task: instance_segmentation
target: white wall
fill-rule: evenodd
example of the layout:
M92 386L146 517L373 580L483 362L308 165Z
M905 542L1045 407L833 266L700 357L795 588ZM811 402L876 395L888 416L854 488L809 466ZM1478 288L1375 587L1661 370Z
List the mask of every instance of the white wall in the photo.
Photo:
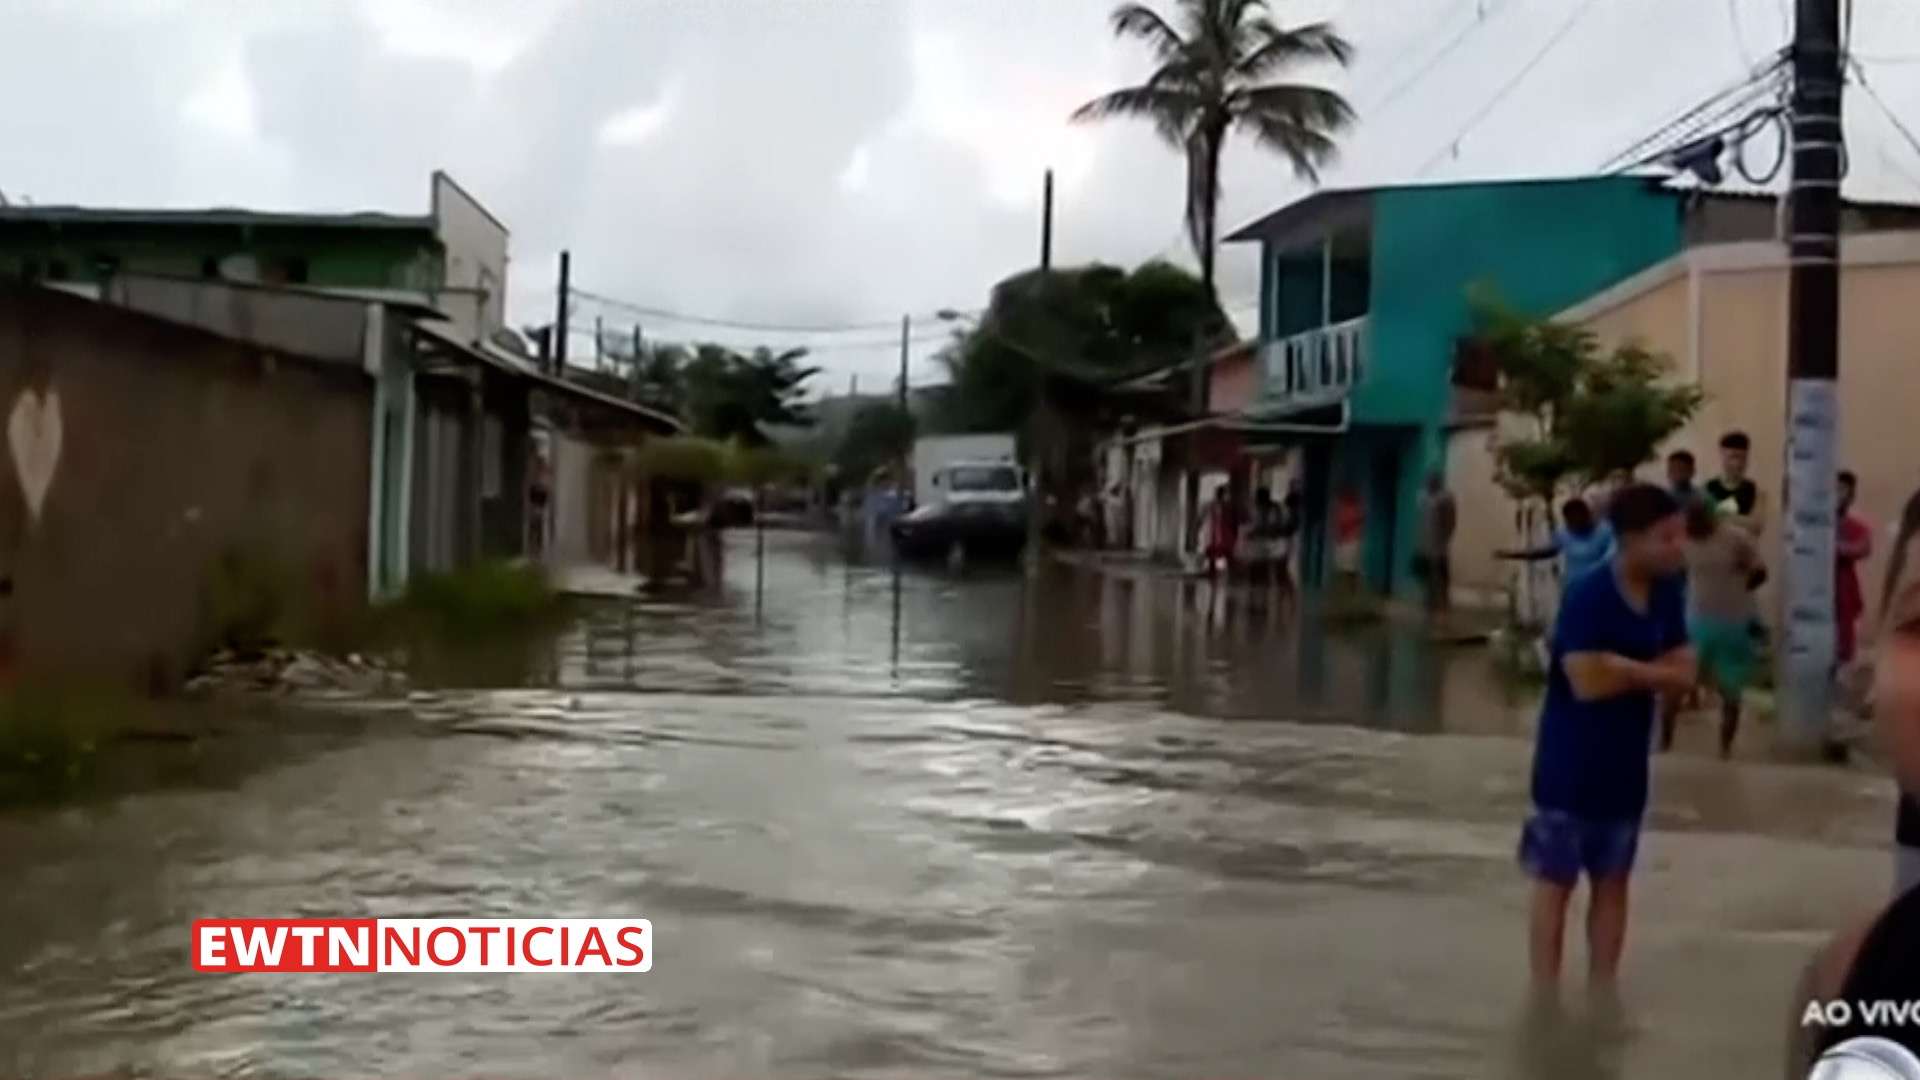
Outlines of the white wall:
M431 206L437 233L445 249L446 269L444 285L455 294L442 303L462 341L478 341L504 325L508 262L508 229L444 171L433 173Z
M550 434L549 447L552 489L549 494L550 532L545 555L549 564L558 567L580 566L592 562L589 503L591 490L591 470L595 452L591 445L568 437L556 431Z

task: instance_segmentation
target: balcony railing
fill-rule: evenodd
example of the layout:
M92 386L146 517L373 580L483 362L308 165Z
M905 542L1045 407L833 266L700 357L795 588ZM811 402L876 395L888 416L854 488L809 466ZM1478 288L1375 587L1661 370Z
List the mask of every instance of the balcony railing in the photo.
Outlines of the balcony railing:
M1348 397L1366 375L1368 319L1364 316L1261 344L1262 381L1259 398L1262 407L1307 408L1336 404Z

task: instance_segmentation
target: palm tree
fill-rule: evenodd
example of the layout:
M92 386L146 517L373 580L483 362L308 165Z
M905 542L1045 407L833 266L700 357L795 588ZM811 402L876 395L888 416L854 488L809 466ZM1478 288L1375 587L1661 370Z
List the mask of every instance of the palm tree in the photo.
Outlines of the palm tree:
M1184 221L1207 287L1213 288L1220 157L1228 132L1238 130L1287 157L1297 176L1312 183L1337 151L1334 136L1350 124L1355 113L1341 94L1321 86L1261 80L1301 61L1331 61L1345 66L1353 55L1352 45L1325 22L1284 30L1272 20L1267 0L1175 0L1180 30L1143 3L1125 3L1114 10L1110 21L1116 36L1140 38L1151 48L1160 64L1143 84L1108 93L1082 106L1071 116L1076 123L1123 115L1151 120L1162 137L1186 154L1188 178Z

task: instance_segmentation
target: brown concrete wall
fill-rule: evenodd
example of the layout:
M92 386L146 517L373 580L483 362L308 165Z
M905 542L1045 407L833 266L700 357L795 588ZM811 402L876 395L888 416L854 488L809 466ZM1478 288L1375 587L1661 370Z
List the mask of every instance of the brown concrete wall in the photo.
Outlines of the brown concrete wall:
M61 433L59 458L37 520L29 513L14 452L0 444L0 575L11 582L11 596L0 596L0 635L10 636L17 666L26 672L78 672L143 679L178 678L210 630L212 579L223 558L232 553L277 568L306 619L323 623L358 608L365 595L370 382L354 365L289 358L129 311L47 291L5 287L0 288L0 418L25 398L58 401Z

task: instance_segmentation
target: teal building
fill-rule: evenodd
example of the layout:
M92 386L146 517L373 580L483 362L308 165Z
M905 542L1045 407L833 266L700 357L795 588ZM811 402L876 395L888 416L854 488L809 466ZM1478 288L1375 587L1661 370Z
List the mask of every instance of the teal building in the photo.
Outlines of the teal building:
M1647 177L1615 176L1552 180L1470 182L1319 191L1270 214L1226 238L1261 245L1259 387L1246 419L1297 432L1308 515L1302 574L1309 583L1323 579L1328 561L1325 521L1334 500L1350 492L1365 509L1362 576L1378 592L1391 593L1408 585L1420 486L1428 472L1444 465L1447 431L1463 420L1453 361L1471 323L1469 290L1483 285L1524 313L1552 314L1675 254L1689 243L1772 236L1774 201L1680 190Z

